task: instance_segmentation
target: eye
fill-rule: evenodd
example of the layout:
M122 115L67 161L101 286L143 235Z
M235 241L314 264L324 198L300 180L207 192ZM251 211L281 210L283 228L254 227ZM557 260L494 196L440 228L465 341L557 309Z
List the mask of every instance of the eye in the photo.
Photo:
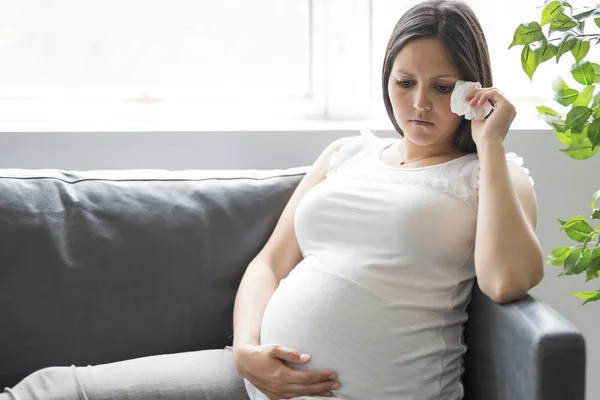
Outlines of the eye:
M438 85L438 91L440 91L442 93L449 93L453 91L454 87L455 86L443 85Z
M398 85L403 88L410 88L408 87L412 86L412 82L408 80L402 80L398 79L396 80Z

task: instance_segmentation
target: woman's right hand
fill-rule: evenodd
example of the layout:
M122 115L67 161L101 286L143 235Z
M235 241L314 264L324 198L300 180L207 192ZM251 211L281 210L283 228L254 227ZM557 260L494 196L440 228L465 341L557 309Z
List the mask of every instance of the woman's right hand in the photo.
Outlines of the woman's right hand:
M243 345L234 347L233 353L236 366L242 376L248 380L271 400L287 399L302 396L332 396L331 390L339 389L339 384L336 380L336 371L308 371L296 370L287 366L284 361L299 364L305 364L310 360L310 356L304 355L298 351L277 345Z

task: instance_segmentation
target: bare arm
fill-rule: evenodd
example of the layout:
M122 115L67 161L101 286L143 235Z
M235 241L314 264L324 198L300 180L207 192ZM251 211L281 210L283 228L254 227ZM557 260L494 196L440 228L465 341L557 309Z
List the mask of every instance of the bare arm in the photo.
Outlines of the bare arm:
M537 209L535 195L527 174L517 165L507 166L503 143L497 140L484 140L478 146L481 164L479 206L475 250L475 267L481 290L493 300L502 303L513 301L524 297L528 291L543 279L543 256L540 244L534 232L537 218Z
M234 333L233 350L235 364L241 375L250 382L270 399L292 398L302 396L333 396L331 391L340 387L334 370L301 371L288 367L284 362L303 364L310 360L310 355L303 355L296 349L291 349L275 344L260 345L260 329L265 308L280 282L303 258L297 242L294 227L294 217L298 203L309 190L325 179L332 155L341 147L346 139L339 139L328 146L318 158L298 186L285 207L271 236L264 247L249 265L241 281L234 304Z
M331 143L320 155L297 187L283 211L277 224L271 236L264 247L249 265L241 281L236 297L234 307L234 347L242 345L258 345L263 313L270 298L278 286L281 279L285 278L294 267L301 261L302 257L296 238L294 227L294 217L297 206L302 197L313 187L325 179L332 154L338 150L347 138L342 138Z

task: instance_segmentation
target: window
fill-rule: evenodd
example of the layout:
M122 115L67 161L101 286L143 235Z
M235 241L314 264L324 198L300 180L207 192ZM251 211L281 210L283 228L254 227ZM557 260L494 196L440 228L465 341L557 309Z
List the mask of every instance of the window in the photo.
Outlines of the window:
M0 125L2 130L59 130L196 129L238 126L243 128L249 121L370 121L374 128L391 128L381 98L381 66L388 37L401 14L418 1L410 0L255 0L251 2L240 0L209 1L205 0L27 0L3 0L0 5ZM556 70L542 65L531 83L520 68L520 48L507 49L517 24L539 19L541 1L525 0L470 0L482 23L489 43L496 86L529 112L519 109L519 116L536 114L533 105L550 102L552 94L548 80L557 75Z
M317 71L322 70L314 53L312 6L309 0L280 1L274 0L255 0L251 2L240 0L207 1L189 0L89 0L3 0L0 5L0 120L4 123L30 121L58 125L74 122L116 126L134 121L165 122L240 119L256 116L293 117L321 114L323 94Z
M552 80L559 75L569 82L574 82L570 77L570 66L574 60L568 55L562 57L558 66L552 60L541 65L535 73L532 82L523 71L520 59L522 46L516 46L509 50L509 46L512 41L514 32L519 24L540 20L544 0L504 0L500 1L478 0L465 0L475 12L482 26L489 48L494 83L517 107L518 115L513 126L521 128L547 128L546 124L537 118L536 105L550 105L558 111L562 108L552 101L553 94L551 87ZM373 0L373 85L371 94L373 99L371 114L375 120L387 119L381 93L381 70L387 41L395 24L404 11L420 1ZM600 54L597 49L591 49L590 54ZM574 6L578 3L572 2ZM598 59L598 55L593 55Z

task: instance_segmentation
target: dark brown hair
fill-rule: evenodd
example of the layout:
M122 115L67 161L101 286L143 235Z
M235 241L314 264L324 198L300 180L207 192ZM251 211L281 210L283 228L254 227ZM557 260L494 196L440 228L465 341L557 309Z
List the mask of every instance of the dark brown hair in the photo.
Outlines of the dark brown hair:
M403 132L397 124L389 97L388 84L390 73L397 54L409 41L425 38L438 38L446 50L452 64L460 71L464 80L480 82L483 87L493 87L492 76L488 49L486 39L480 24L472 9L466 4L460 1L440 0L430 0L421 3L411 8L400 18L393 30L387 46L383 64L382 77L383 98L387 113L398 133L403 136ZM472 138L470 121L464 118L454 135L455 142L457 149L465 153L473 153L477 151L476 146Z

